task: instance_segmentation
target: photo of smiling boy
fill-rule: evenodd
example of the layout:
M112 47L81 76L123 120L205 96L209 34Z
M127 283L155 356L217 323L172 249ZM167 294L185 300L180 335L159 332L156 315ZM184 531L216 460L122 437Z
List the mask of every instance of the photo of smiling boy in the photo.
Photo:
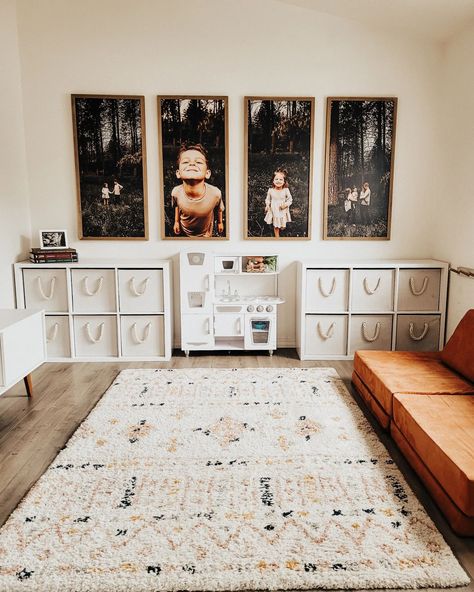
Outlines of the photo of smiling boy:
M217 214L217 231L220 236L224 230L223 216L224 206L220 189L206 182L211 176L207 153L203 146L198 144L187 146L182 146L179 151L177 161L176 177L181 180L181 184L174 187L171 193L171 198L174 211L174 220L173 231L176 236L197 237L209 238L213 236L214 221Z

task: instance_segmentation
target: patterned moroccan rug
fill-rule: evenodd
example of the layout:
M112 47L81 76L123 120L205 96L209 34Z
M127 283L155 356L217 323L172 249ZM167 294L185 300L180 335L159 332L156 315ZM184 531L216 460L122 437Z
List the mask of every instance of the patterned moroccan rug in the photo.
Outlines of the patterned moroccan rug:
M469 580L333 369L246 369L230 370L194 369L186 370L124 370L0 531L0 591L71 592L139 592L191 590L307 589L447 587L468 584Z

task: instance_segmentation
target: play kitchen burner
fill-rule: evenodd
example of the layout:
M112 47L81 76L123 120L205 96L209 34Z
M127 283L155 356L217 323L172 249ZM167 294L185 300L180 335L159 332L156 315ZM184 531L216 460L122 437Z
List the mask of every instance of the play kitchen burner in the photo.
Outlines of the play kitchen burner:
M277 327L277 307L285 301L278 296L278 265L277 256L221 256L199 252L180 254L181 304L181 346L186 355L195 350L267 350L271 356L276 347Z

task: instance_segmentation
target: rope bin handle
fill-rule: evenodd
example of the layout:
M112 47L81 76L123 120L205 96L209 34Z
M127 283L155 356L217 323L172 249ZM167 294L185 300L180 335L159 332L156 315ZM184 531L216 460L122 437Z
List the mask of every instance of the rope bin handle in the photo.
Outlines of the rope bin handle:
M423 294L425 292L428 285L429 279L426 275L423 280L423 282L422 286L420 290L417 290L415 286L415 279L414 277L410 277L409 283L410 289L413 295L415 296L419 296Z
M328 329L326 333L323 332L320 322L317 323L317 328L319 336L324 340L326 340L332 338L334 334L335 324L335 322L332 322Z
M368 285L368 278L364 276L363 285L365 290L368 295L372 295L376 292L380 285L381 279L381 277L378 277L375 287L372 290Z
M422 332L419 336L415 335L414 330L414 323L410 321L409 326L409 335L411 339L415 341L419 341L423 340L426 336L429 330L429 325L425 321Z
M362 322L362 335L365 341L370 342L374 342L378 339L380 334L381 324L380 322L376 322L375 330L373 336L371 337L368 336L366 330L367 332L367 326L366 322Z
M331 289L330 287L329 293L325 291L322 284L322 279L321 277L322 276L318 277L318 284L319 290L322 295L322 296L327 297L331 296L334 292L336 287L336 277L334 276L332 280Z
M104 278L102 275L98 280L97 287L95 291L91 291L89 288L88 283L88 276L84 276L83 280L84 288L85 293L89 296L95 296L99 294L103 286Z
M151 323L150 321L145 327L143 334L143 338L140 338L137 333L137 324L135 323L134 322L131 328L133 339L134 340L136 344L143 344L148 338L150 333Z
M137 289L136 285L135 284L135 277L133 276L130 280L130 288L132 293L136 296L142 296L145 294L148 284L150 277L146 277L142 282L143 287L141 291Z
M59 328L59 323L56 322L52 327L52 329L46 339L47 343L50 343L55 341L57 337Z
M85 326L86 333L88 338L90 342L95 344L100 342L102 340L104 332L104 327L105 323L103 322L100 323L99 328L98 334L97 338L94 338L91 333L90 328L90 324L88 321Z
M55 289L56 280L56 276L53 276L50 281L49 295L45 294L44 290L43 289L40 276L38 276L37 279L37 284L39 292L41 296L44 300L50 300L53 298Z

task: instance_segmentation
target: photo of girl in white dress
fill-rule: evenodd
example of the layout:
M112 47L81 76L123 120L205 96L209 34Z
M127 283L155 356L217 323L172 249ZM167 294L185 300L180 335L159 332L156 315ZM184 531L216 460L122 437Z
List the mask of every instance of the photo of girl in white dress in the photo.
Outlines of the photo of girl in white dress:
M280 230L285 230L287 223L292 221L289 208L293 200L288 186L286 169L278 168L273 175L272 185L268 190L265 202L265 216L264 221L268 224L273 224L274 237L280 237Z

